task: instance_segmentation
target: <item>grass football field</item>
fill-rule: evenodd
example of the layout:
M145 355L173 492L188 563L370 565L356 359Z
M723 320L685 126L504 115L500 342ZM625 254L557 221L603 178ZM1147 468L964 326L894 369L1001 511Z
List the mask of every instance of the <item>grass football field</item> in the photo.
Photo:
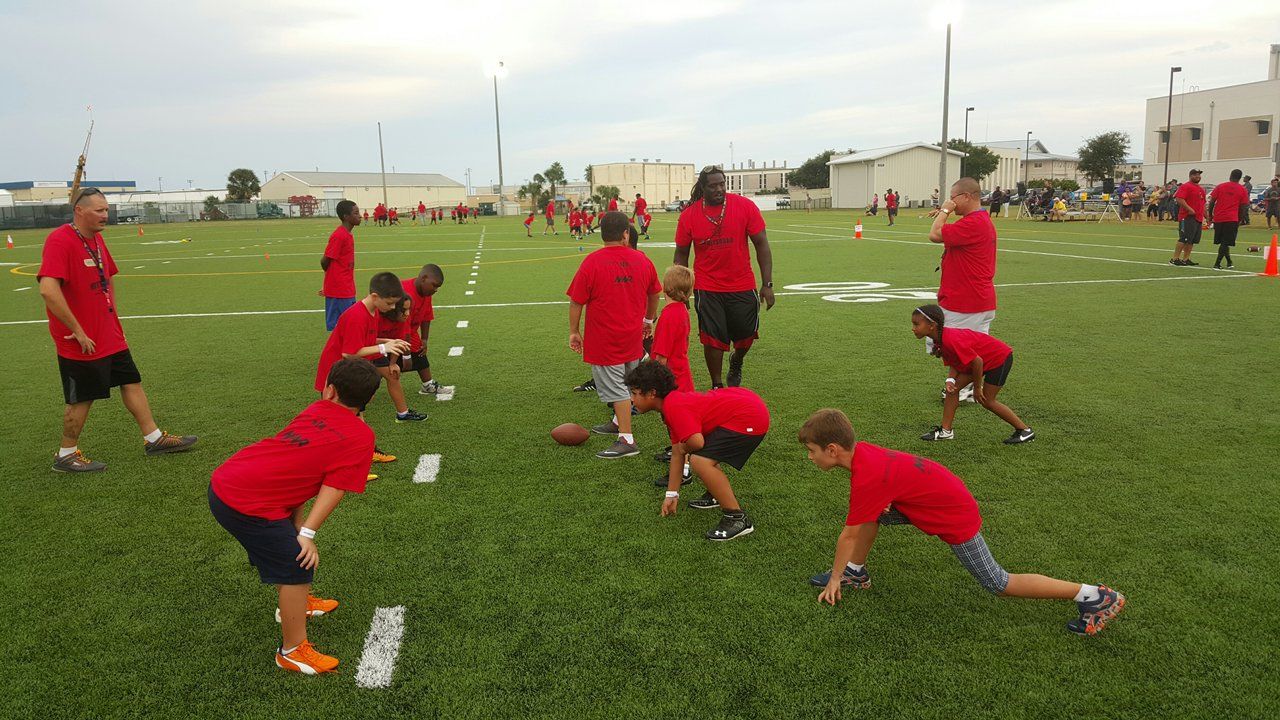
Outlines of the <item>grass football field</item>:
M210 472L236 450L278 430L307 404L324 332L318 263L331 219L198 224L108 228L123 323L160 427L202 438L191 453L149 459L118 396L95 405L80 446L110 469L87 477L51 473L63 407L56 362L33 277L45 231L13 232L17 248L0 251L0 339L4 360L0 517L2 717L1011 717L1269 717L1280 707L1275 574L1280 498L1276 475L1280 280L1255 277L1264 264L1245 247L1270 241L1258 228L1242 230L1234 272L1212 271L1212 243L1201 245L1200 268L1169 267L1173 225L999 222L998 311L993 330L1018 356L1002 398L1038 432L1033 444L1004 447L1009 427L975 404L961 407L954 442L929 444L916 438L939 420L942 367L909 332L910 311L936 289L939 247L927 242L927 221L906 210L897 227L869 218L863 240L853 240L851 212L767 213L778 298L745 365L744 384L766 398L773 429L745 470L729 476L757 528L752 536L719 545L701 537L719 516L686 508L660 519L655 452L666 444L660 417L642 416L635 425L643 456L606 463L591 456L610 440L558 447L547 434L559 422L599 423L606 413L594 395L569 392L590 373L567 347L565 289L580 259L600 241L525 235L519 219L484 218L479 224L357 229L357 286L381 269L407 276L429 261L446 269L428 349L437 379L457 389L451 402L409 394L427 422L396 425L385 390L369 406L379 445L399 456L362 495L348 495L322 530L316 594L341 600L338 612L310 623L311 640L343 661L340 675L305 678L275 668L274 590L259 583L240 546L211 519L205 497ZM1077 638L1064 629L1072 603L991 598L966 574L943 543L906 526L885 528L869 560L873 588L848 594L836 609L819 605L807 576L828 567L848 503L848 474L811 467L794 435L809 412L829 405L846 411L861 439L937 459L964 478L983 509L985 539L1006 569L1111 585L1128 595L1129 607L1097 638ZM404 635L388 688L359 688L355 674L376 609L404 606ZM671 262L675 214L659 214L644 249L660 271ZM443 456L435 483L412 482L419 455ZM696 383L709 383L694 336L691 351Z

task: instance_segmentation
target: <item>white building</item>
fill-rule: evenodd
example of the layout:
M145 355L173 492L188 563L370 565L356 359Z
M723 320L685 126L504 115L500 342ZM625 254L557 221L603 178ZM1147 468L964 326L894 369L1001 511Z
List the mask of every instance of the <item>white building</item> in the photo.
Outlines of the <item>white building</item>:
M1267 80L1172 95L1172 123L1168 123L1170 103L1168 95L1147 99L1142 176L1149 182L1161 182L1165 177L1166 147L1168 151L1168 179L1184 180L1192 168L1203 170L1205 183L1220 183L1227 179L1231 170L1238 168L1252 177L1255 185L1264 184L1280 172L1280 130L1276 127L1280 116L1280 45L1272 44L1270 50Z
M260 199L286 204L289 197L311 195L327 205L342 199L354 200L361 209L371 210L384 199L383 176L380 172L325 172L290 171L279 173L261 186ZM421 202L429 208L448 208L467 201L467 192L463 184L437 173L387 173L385 177L387 205L406 215Z
M937 187L941 152L938 146L923 142L872 149L832 158L827 164L829 168L829 181L833 208L858 208L867 206L876 192L883 195L888 188L894 189L905 202L927 202ZM960 161L966 154L949 148L947 160L947 176L950 183L960 177Z
M737 163L724 171L728 192L745 195L754 195L761 192L773 192L790 189L786 176L791 170L784 160L780 167L775 160L771 164L749 160L743 163Z
M639 162L633 161L591 165L593 187L614 186L620 189L620 207L630 209L637 193L644 197L650 207L659 208L668 203L678 200L687 200L698 174L693 165L688 163Z
M1024 180L1031 184L1047 179L1069 179L1085 185L1085 178L1078 169L1079 161L1077 156L1051 153L1042 142L1033 138L1028 151L1027 140L999 141L976 143L993 151L1000 159L1000 164L994 173L983 180L984 189L994 189L997 185L1005 189L1016 187L1017 183Z

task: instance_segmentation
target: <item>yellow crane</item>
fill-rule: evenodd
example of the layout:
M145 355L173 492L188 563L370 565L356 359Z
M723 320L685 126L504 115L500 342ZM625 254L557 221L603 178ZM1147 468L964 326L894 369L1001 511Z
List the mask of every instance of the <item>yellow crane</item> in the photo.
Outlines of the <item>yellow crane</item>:
M69 202L74 202L83 178L87 155L89 148L94 125L91 106L87 106L90 117L90 124L83 150L79 157L75 171L73 180L69 195Z

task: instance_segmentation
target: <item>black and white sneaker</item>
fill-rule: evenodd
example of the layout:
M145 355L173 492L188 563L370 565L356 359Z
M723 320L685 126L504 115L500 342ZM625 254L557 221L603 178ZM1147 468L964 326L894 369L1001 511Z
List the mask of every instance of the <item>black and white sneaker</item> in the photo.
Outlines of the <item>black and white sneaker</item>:
M1197 262L1187 259L1182 262L1182 266L1198 266L1201 265Z
M611 419L610 421L591 427L591 433L605 435L617 435L619 431L618 426Z
M954 439L954 431L945 429L940 426L936 426L921 436L921 440L930 441L950 440Z
M706 510L720 508L719 504L715 497L710 492L706 492L700 497L688 502L688 506L693 509Z
M435 379L422 383L418 394L427 395L435 395L439 393L440 389L439 383Z
M706 535L707 539L715 541L726 541L753 533L754 527L751 521L744 512L740 511L732 514L725 512L716 528L708 531Z
M636 445L625 441L619 438L614 444L602 451L596 453L596 457L603 459L615 459L639 455L640 451Z
M592 378L573 388L573 392L580 392L595 391L596 389L594 379Z
M730 387L736 387L741 386L743 358L736 350L730 353L729 368L726 378L726 384Z
M654 480L655 487L667 487L669 483L668 477L664 475ZM692 480L691 474L686 473L682 475L681 487L688 485Z
M1175 266L1181 266L1184 264L1182 260L1175 258L1169 260L1169 264Z
M672 446L667 446L663 451L654 455L655 461L665 464L670 462L672 455Z
M1034 440L1036 436L1034 431L1029 427L1022 430L1015 431L1012 435L1002 442L1009 445L1025 443Z

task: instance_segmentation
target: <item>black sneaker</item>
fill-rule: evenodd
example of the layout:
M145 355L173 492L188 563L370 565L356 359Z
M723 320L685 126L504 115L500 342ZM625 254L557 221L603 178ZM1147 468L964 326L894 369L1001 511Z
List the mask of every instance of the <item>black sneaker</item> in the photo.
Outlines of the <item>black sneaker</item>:
M1003 443L1012 445L1025 443L1034 440L1036 436L1033 430L1029 427L1025 429L1016 431L1009 437L1004 440Z
M640 451L636 445L625 441L619 438L615 443L608 448L597 453L596 457L603 459L616 459L638 455Z
M737 387L741 385L742 377L742 371L743 357L735 351L730 354L729 368L726 379L726 385L730 387Z
M409 409L404 414L396 413L395 418L396 424L408 422L420 422L428 419L428 415Z
M593 377L573 388L573 392L578 392L595 391L596 387Z
M1182 266L1184 263L1180 259L1174 258L1169 260L1169 264L1175 266Z
M725 513L716 528L708 531L706 535L707 539L715 541L726 541L750 534L754 531L754 526L744 512L739 511L733 514Z
M700 497L688 502L688 506L693 509L707 510L721 507L715 497L710 492L706 492Z
M669 483L669 478L665 475L655 479L654 483L655 487L667 487ZM692 476L689 474L682 475L681 487L688 485L692 480Z
M670 462L672 455L672 446L667 446L663 451L654 455L655 461L666 464Z
M936 426L921 436L921 439L927 441L935 441L950 440L954 439L954 431L945 429L940 426Z
M610 435L617 435L619 431L618 426L611 419L610 421L591 427L591 433L595 434Z
M1197 262L1187 259L1182 262L1182 266L1198 266L1201 265Z

